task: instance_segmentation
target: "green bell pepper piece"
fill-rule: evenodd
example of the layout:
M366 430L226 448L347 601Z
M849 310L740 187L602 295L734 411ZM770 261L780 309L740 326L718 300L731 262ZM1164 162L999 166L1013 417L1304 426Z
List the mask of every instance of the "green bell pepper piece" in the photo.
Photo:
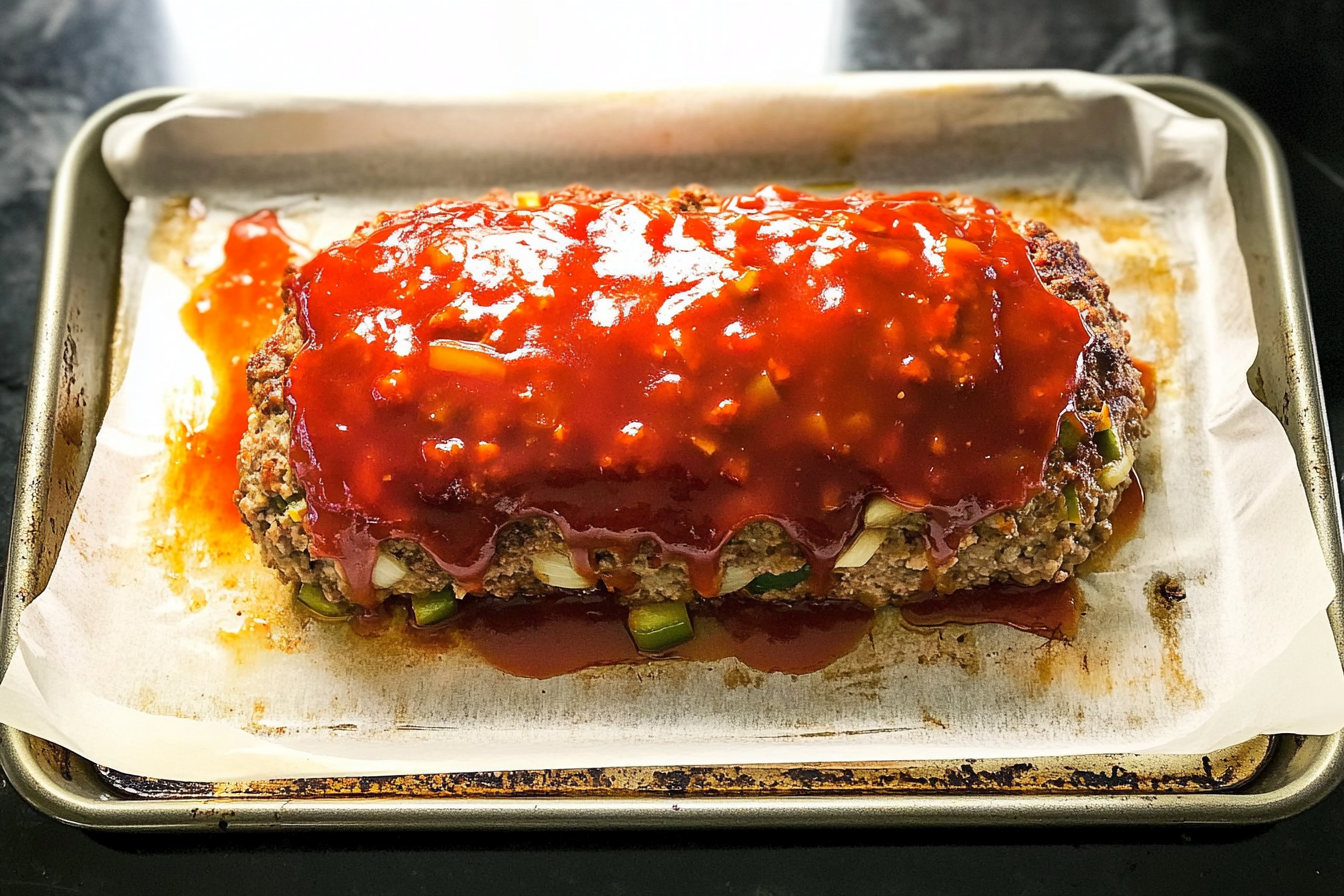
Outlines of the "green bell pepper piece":
M452 586L440 591L417 594L412 596L411 601L412 614L416 625L422 627L431 626L449 619L457 612L459 602L456 598Z
M317 615L324 618L338 619L350 617L353 611L349 604L342 602L335 602L327 600L321 588L314 584L309 583L301 586L296 593L297 600Z
M691 639L694 633L685 602L665 601L657 603L640 605L631 608L628 615L627 624L636 646L643 651L655 653L664 651Z
M1119 460L1123 455L1123 450L1113 428L1097 432L1093 438L1103 459L1108 463Z
M789 589L805 581L810 577L811 571L809 564L805 564L798 569L790 572L775 574L765 573L758 576L747 585L745 590L752 594L757 595L763 594L769 591Z

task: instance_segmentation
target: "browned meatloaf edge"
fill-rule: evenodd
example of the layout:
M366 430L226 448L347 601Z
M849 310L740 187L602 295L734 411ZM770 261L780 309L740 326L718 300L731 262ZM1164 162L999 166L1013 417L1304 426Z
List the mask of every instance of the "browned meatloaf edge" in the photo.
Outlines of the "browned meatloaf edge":
M924 516L912 513L893 526L874 555L861 567L835 570L832 597L879 607L934 588L941 593L998 583L1029 585L1064 580L1112 533L1110 518L1130 478L1107 490L1096 479L1105 462L1093 441L1083 439L1069 455L1056 444L1048 458L1044 489L1019 510L998 513L980 522L963 538L951 565L928 570ZM286 582L316 584L333 602L349 599L350 590L335 562L311 556L304 521L303 489L289 464L290 419L284 396L285 374L302 341L286 290L286 312L275 333L259 346L246 369L252 405L238 460L240 483L235 500L265 560ZM1108 286L1071 243L1037 220L1014 223L1028 242L1034 267L1047 290L1077 307L1094 337L1085 353L1075 400L1076 411L1084 420L1095 419L1106 405L1121 443L1132 450L1146 433L1143 386L1129 353L1125 317L1110 302ZM488 594L503 597L552 591L533 573L534 556L565 552L559 529L548 518L528 518L506 525L497 538L495 556L484 580ZM803 553L774 522L752 522L731 539L723 553L724 566L755 574L792 572L806 562ZM620 596L627 601L690 600L694 596L685 567L677 562L658 563L652 542L643 547L633 567L640 577L639 587ZM386 541L381 548L407 566L409 573L379 597L437 591L453 585L451 577L414 541ZM662 202L674 211L691 212L718 203L718 197L703 188L690 188L674 199L639 193L640 200ZM805 583L759 595L763 600L808 598ZM1080 523L1066 519L1064 486L1071 481L1076 489ZM616 565L613 556L597 553L598 570ZM590 195L584 187L572 187L564 193L575 199Z

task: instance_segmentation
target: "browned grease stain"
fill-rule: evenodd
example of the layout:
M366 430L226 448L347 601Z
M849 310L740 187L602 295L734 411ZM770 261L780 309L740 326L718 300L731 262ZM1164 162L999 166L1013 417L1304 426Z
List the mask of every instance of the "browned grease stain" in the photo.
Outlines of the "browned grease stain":
M922 716L922 720L927 726L940 728L946 730L948 726L944 721L934 716L926 707L921 710Z
M1126 296L1143 296L1145 312L1145 332L1157 350L1159 370L1168 368L1182 346L1182 336L1176 300L1180 287L1192 288L1193 272L1183 271L1181 280L1173 270L1166 251L1157 251L1158 247L1165 249L1165 245L1154 231L1144 238L1145 246L1152 247L1153 251L1126 255L1120 260L1120 270L1111 277L1110 284L1114 295L1120 295L1122 307ZM1171 385L1167 377L1160 375L1155 379L1159 388Z
M920 666L950 666L957 667L970 676L978 675L982 671L986 658L974 635L974 631L956 632L957 625L922 630L930 633L934 636L920 639L916 647L915 662Z
M1184 603L1186 596L1182 577L1160 572L1153 576L1145 586L1148 612L1160 638L1162 655L1161 674L1170 691L1196 703L1202 702L1202 692L1186 674L1181 656L1179 630L1181 622L1189 615Z
M734 689L748 686L758 688L762 686L764 679L760 674L754 674L742 664L736 664L726 671L723 677L724 685L730 689Z
M287 726L270 725L263 721L267 710L267 705L263 700L258 699L254 701L248 722L243 726L243 730L262 736L275 736L287 733Z
M159 220L149 239L148 252L150 260L161 266L193 290L200 280L200 273L190 261L190 252L200 221L205 217L205 206L198 200L184 195L167 199L163 204Z
M1047 642L1033 653L1033 664L1035 679L1031 688L1033 695L1049 690L1080 693L1084 695L1105 696L1114 692L1115 683L1107 656L1093 657L1084 646L1062 642Z

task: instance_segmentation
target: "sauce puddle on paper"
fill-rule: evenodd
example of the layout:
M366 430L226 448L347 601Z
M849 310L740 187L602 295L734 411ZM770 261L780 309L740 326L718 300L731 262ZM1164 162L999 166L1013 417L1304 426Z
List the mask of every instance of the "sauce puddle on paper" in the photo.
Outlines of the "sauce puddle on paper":
M205 355L217 393L205 426L193 426L190 421L173 420L168 435L168 465L155 506L154 523L158 528L151 558L166 570L174 590L186 597L193 611L206 605L208 595L202 585L236 587L240 581L229 569L247 569L258 561L247 529L240 519L233 497L238 484L237 457L250 403L246 381L246 363L258 344L274 331L282 312L281 283L295 246L282 229L273 211L261 211L233 223L225 245L223 265L203 277L179 312L182 327Z
M444 627L413 632L413 643L434 651L467 648L495 668L519 677L546 678L598 666L644 663L672 659L711 662L732 657L756 671L804 674L820 670L853 651L872 629L876 611L853 601L764 602L730 597L692 602L689 609L696 637L656 657L640 653L631 640L625 624L627 609L607 594L593 593L504 598L467 597L457 615ZM1074 638L1083 604L1073 580L1062 584L1031 587L1000 586L934 596L890 610L901 613L907 623L916 627L992 623L1006 625L1055 641Z
M930 597L905 603L899 608L905 622L917 627L938 626L950 623L969 624L997 623L1035 634L1051 640L1072 640L1076 635L1083 604L1075 579L1033 586L997 585Z
M852 651L873 626L874 610L849 601L810 601L789 606L731 598L694 602L689 608L696 635L692 640L655 657L639 653L626 630L627 609L606 594L514 597L510 599L469 597L456 617L443 629L415 633L418 644L440 650L465 645L493 667L520 677L546 678L595 666L644 663L668 658L709 662L731 657L758 671L802 674L819 670Z

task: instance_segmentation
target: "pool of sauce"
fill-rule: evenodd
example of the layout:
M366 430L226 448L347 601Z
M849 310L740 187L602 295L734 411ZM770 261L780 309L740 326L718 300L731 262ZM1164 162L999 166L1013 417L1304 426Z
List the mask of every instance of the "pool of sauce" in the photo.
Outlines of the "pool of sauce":
M301 271L294 296L304 343L289 372L287 395L293 417L292 463L306 490L313 554L340 560L361 604L377 601L368 577L381 539L415 539L462 584L479 585L501 527L523 516L549 515L579 553L605 549L627 558L645 540L687 563L697 593L719 593L719 549L745 523L764 518L779 522L812 563L814 593L827 593L832 563L858 527L865 499L878 492L929 518L927 545L935 561L951 557L962 531L996 510L1020 506L1040 487L1044 465L1076 386L1079 359L1091 337L1074 307L1046 291L1030 262L1027 244L992 205L926 193L820 198L771 185L700 213L674 213L656 203L604 194L543 196L535 209L492 201L443 201L382 217L362 235L319 252Z
M731 657L758 671L803 674L818 671L850 653L873 628L875 610L853 601L766 602L735 597L695 601L689 607L695 638L654 657L638 651L625 628L628 609L606 594L558 594L510 599L468 597L455 617L439 628L414 632L417 642L436 649L468 648L490 665L515 676L542 679L606 665L637 664L670 659L711 662ZM1002 624L1055 641L1075 638L1083 604L1074 580L1065 583L1034 586L995 586L921 598L894 609L913 627L930 627L950 624Z
M812 601L790 604L770 604L732 597L693 603L690 609L695 638L655 657L638 652L625 626L628 609L606 594L557 594L510 599L468 597L457 615L441 628L416 633L419 642L443 649L461 643L494 667L519 677L546 678L596 666L639 663L671 658L708 662L733 657L758 671L803 674L821 669L850 652L870 630L875 616L871 609L849 601Z
M237 460L241 438L246 429L250 402L246 382L246 363L258 344L274 332L282 312L281 283L295 248L272 211L261 211L233 223L225 242L223 264L202 279L180 311L180 320L188 336L200 347L208 363L217 393L207 422L200 428L179 427L170 433L170 462L163 492L172 509L191 511L177 517L199 537L248 543L247 531L241 524L233 496L238 484Z
M929 597L901 604L900 611L906 623L919 627L946 625L950 623L969 624L998 623L1054 640L1070 640L1075 637L1083 605L1075 579L1070 579L1062 583L1032 586L996 585Z

